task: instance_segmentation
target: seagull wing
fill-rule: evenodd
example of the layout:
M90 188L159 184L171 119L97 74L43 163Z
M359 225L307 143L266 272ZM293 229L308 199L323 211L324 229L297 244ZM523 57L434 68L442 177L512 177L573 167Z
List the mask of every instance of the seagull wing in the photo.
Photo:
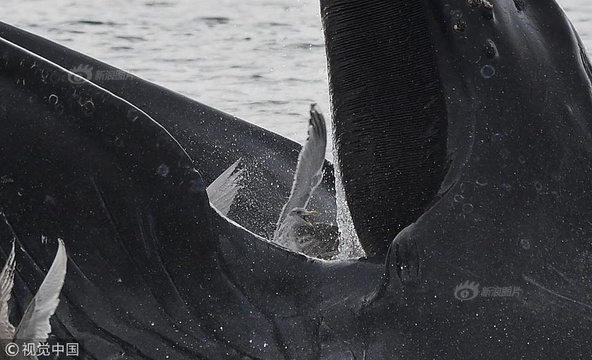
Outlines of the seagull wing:
M242 186L240 184L243 177L244 169L237 169L238 165L241 160L240 158L213 181L207 188L207 192L211 205L224 215L227 215L233 202Z
M338 254L339 240L339 230L337 226L331 224L319 223L315 223L313 227L306 226L298 229L297 234L299 239L303 239L301 249L301 251L307 255L323 259L330 259Z
M15 258L15 245L13 240L12 248L6 263L0 274L0 339L9 340L13 339L15 330L13 325L9 321L9 314L8 303L11 297L11 294L14 282Z
M51 331L49 320L54 313L59 303L59 295L66 275L67 255L63 241L59 239L58 251L50 269L37 293L27 308L19 325L16 331L15 340L26 341L45 341Z
M322 169L324 164L327 141L327 132L325 120L316 104L312 104L311 106L307 140L299 154L295 175L289 198L283 208L277 223L279 226L288 213L293 209L298 207L305 208L309 201L311 196L316 188L322 180L323 173Z

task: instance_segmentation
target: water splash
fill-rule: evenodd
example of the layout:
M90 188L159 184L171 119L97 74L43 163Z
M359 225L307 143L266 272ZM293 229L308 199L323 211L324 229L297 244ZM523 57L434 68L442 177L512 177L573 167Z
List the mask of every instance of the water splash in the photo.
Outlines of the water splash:
M357 236L349 210L345 196L345 191L342 184L340 171L340 167L338 163L334 163L335 184L336 194L337 222L340 234L339 251L336 259L343 260L361 257L365 255ZM334 148L334 159L339 159Z

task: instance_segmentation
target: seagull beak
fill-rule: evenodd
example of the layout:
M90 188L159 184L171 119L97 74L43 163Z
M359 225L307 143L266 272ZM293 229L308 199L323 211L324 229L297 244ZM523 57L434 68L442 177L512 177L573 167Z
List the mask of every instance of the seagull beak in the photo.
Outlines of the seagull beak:
M314 210L309 210L311 211L308 211L304 214L305 218L309 216L316 215L318 214L318 212ZM312 228L315 226L309 221L307 221L307 225Z

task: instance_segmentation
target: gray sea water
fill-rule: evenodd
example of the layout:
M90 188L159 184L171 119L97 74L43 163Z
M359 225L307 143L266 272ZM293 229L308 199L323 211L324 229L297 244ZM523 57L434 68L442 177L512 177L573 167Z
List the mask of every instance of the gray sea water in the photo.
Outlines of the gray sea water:
M91 1L71 0L1 0L2 9L0 20L19 26L174 90L205 103L281 134L302 143L306 138L308 107L311 102L317 102L325 114L329 115L329 103L324 45L318 0L100 0ZM581 0L560 0L590 52L592 48L592 2Z
M32 0L1 0L2 10L1 20L26 29L184 94L190 97L301 142L306 139L309 104L316 101L325 113L329 112L325 57L318 2L314 0L135 0L126 1L106 0L89 1L71 0L38 1Z

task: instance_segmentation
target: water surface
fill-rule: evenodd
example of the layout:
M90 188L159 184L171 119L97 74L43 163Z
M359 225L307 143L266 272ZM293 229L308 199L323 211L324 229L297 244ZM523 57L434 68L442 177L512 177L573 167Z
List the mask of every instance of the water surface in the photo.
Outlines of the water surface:
M306 138L306 126L308 119L308 107L311 102L318 102L325 114L329 114L329 102L325 56L318 0L131 0L127 1L105 0L90 1L72 0L3 0L3 15L1 20L29 30L208 104L274 131L302 143ZM574 24L588 49L592 49L592 2L581 0L561 0L561 4Z

